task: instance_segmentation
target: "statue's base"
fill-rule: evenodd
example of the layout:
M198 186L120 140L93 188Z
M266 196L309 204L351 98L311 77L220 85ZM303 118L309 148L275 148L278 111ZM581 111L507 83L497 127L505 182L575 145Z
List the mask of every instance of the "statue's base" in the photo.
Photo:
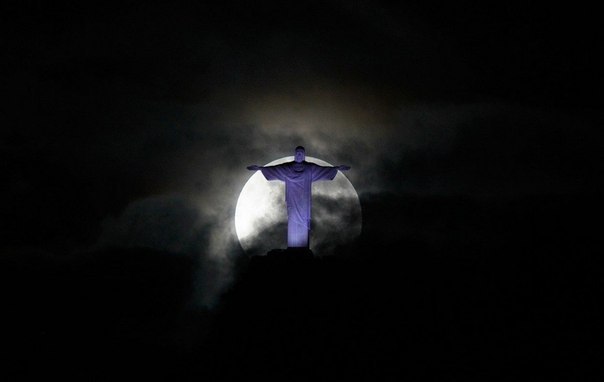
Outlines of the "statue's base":
M267 254L268 257L296 258L313 258L314 256L313 252L309 248L301 247L302 248L294 247L289 247L286 249L274 249L270 250Z

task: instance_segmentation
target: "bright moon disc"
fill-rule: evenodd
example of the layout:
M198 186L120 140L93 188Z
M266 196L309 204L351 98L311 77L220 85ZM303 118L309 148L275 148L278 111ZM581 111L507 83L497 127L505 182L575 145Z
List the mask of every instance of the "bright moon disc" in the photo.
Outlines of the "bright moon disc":
M285 201L285 183L281 181L267 181L260 171L256 171L250 178L244 186L237 201L235 216L235 223L237 236L242 247L247 253L255 255L263 254L272 249L287 247L287 215ZM342 172L338 171L336 177L331 181L318 181L312 183L312 215L310 239L310 248L320 254L326 254L337 246L349 243L360 235L362 222L360 201L352 184ZM294 160L293 155L270 162L264 166L275 165ZM320 159L307 156L304 160L324 166L332 165Z

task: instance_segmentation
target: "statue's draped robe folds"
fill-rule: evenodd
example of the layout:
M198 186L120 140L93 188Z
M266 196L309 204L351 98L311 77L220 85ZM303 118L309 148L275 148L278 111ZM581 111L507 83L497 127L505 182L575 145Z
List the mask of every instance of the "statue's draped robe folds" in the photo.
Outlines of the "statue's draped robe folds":
M288 247L309 247L309 234L311 218L311 194L312 182L320 180L333 180L339 170L335 167L327 167L308 162L297 162L293 161L273 166L268 166L260 168L264 176L268 180L279 180L285 182L286 190L286 201L288 216Z

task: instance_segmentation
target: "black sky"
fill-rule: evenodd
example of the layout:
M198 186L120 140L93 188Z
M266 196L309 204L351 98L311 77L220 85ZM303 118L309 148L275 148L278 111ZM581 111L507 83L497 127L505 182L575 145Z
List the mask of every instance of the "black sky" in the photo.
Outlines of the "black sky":
M48 4L32 2L26 6L15 4L7 9L5 89L10 89L2 148L8 185L3 191L8 207L5 243L18 246L27 243L67 247L96 240L99 220L123 210L128 203L145 197L199 187L204 190L217 174L200 180L193 172L211 171L201 163L224 162L228 152L230 163L212 172L232 171L251 161L266 161L290 153L290 141L307 141L309 152L336 162L348 161L364 172L370 169L381 174L358 176L357 183L370 178L381 187L445 193L564 192L590 192L601 149L591 135L600 121L597 98L601 83L597 55L597 21L589 8L517 4L483 5L466 2L444 5L429 2L389 3L306 2L284 5L262 2L251 7L233 3L183 5L128 2L118 4ZM336 135L336 141L312 147L313 141ZM24 232L37 231L36 239ZM303 125L311 114L315 119ZM22 218L36 213L36 219Z
M308 155L353 166L348 175L359 194L363 211L363 235L350 256L368 267L362 278L376 282L382 269L393 279L404 253L444 259L474 259L519 275L520 284L536 279L534 269L555 269L546 279L581 279L581 272L594 269L589 245L596 237L597 228L587 223L600 209L602 159L600 94L602 89L599 13L587 5L532 2L387 2L190 2L52 2L30 1L2 5L4 107L0 151L4 179L0 245L11 281L26 279L10 302L28 301L45 285L50 288L44 308L55 292L67 294L62 307L71 313L80 297L69 295L70 287L55 278L80 282L90 276L85 286L108 313L131 305L129 297L102 288L112 280L143 300L125 315L148 323L149 335L132 328L132 338L158 338L163 335L178 343L191 328L165 313L199 304L205 308L219 303L222 289L237 280L236 271L246 261L233 235L235 200L249 175L244 166L290 155L295 145L304 144ZM110 264L138 274L139 279L159 286L152 292L141 292ZM169 318L156 326L144 320L156 293L162 296L157 310ZM143 261L147 249L151 265L138 273L132 263ZM166 334L157 328L175 319L177 329ZM84 303L83 314L94 314L96 304ZM116 339L128 343L128 323ZM426 260L405 265L427 270ZM383 287L393 291L400 285L388 280ZM195 329L192 337L200 338L204 329ZM36 313L28 304L23 316ZM380 302L390 293L381 289Z

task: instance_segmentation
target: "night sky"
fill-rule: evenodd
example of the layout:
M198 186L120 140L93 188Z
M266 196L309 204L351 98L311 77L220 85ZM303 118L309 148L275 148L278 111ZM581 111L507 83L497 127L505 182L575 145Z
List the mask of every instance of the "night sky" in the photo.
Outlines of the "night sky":
M602 242L599 229L604 154L598 132L603 125L600 100L602 90L601 17L594 9L578 3L559 5L530 2L453 2L444 5L434 1L205 2L58 2L24 1L2 6L2 86L5 96L0 145L2 172L0 238L4 341L10 370L23 377L51 373L77 378L91 374L108 379L122 369L136 376L162 376L167 380L255 376L306 380L316 375L423 380L518 380L521 366L531 366L536 376L551 372L574 380L594 377L598 371L594 357L604 338L596 308L604 289L596 246ZM360 196L364 229L357 241L304 261L248 257L238 244L233 221L238 194L251 174L245 167L291 155L295 146L305 145L307 155L353 167L346 174Z

